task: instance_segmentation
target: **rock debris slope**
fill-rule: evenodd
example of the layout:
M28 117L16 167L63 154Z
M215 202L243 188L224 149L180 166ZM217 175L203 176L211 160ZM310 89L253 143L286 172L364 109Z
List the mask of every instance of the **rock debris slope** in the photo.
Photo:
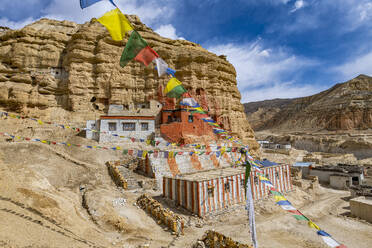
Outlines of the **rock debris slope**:
M42 19L19 30L0 29L0 107L10 110L55 120L63 120L81 122L104 113L108 105L117 103L126 104L133 102L142 102L152 99L157 99L159 92L169 79L165 77L159 78L153 65L145 67L139 63L131 62L124 68L119 67L119 62L126 40L119 42L113 41L104 27L93 19L82 25L67 21L58 21L46 19ZM173 40L161 37L139 21L138 16L128 16L135 28L170 66L177 70L176 76L185 86L192 93L198 98L198 93L203 92L206 98L198 100L206 101L211 115L217 116L226 122L224 126L229 128L251 145L252 151L256 151L258 146L254 139L254 134L245 116L243 106L240 102L241 96L237 88L236 72L233 66L222 56L218 56L203 49L200 45L184 40ZM97 98L100 111L94 111L89 100L94 96Z

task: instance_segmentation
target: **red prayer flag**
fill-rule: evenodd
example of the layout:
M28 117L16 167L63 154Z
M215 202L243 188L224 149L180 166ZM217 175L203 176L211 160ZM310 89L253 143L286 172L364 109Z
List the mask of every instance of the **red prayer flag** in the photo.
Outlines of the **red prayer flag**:
M141 50L134 59L136 61L141 62L146 66L148 66L154 59L159 57L159 56L151 47L147 46Z

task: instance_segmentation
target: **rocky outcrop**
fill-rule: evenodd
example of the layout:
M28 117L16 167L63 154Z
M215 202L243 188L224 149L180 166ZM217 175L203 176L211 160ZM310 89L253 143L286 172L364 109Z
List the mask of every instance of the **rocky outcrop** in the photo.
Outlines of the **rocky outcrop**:
M278 103L277 106L265 104L265 100L259 107L257 103L251 103L258 109L247 114L249 121L254 121L254 130L263 130L267 129L280 130L327 130L331 131L340 130L364 130L372 128L372 77L364 75L359 76L345 83L337 84L333 87L316 95L295 99L285 104ZM245 108L249 110L253 108L249 102Z
M107 112L108 104L129 104L135 102L144 102L152 99L156 99L159 91L167 83L168 77L158 77L153 65L146 67L139 63L131 62L124 68L119 67L120 56L127 41L113 41L104 27L93 19L92 21L81 25L71 22L42 19L19 30L3 30L0 34L0 106L5 109L48 119L81 122ZM136 29L169 65L177 70L176 76L197 99L208 105L210 115L214 116L228 129L249 143L253 153L258 150L258 146L254 139L254 134L245 117L243 106L240 102L241 97L237 87L236 72L233 66L222 56L218 56L203 49L200 45L184 40L172 40L163 38L141 23L137 16L128 16ZM89 101L93 96L97 98L97 104L100 110L95 110Z

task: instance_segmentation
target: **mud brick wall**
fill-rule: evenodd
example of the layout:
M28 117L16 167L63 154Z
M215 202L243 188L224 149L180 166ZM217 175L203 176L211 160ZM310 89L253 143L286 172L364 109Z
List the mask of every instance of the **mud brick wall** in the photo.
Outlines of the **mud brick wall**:
M179 216L174 213L170 210L165 208L157 201L152 198L146 194L142 194L137 200L137 205L141 208L149 213L153 218L157 220L159 224L163 224L165 225L171 230L177 234L183 234L184 226L184 220Z
M201 242L205 244L203 245L207 248L252 248L252 246L240 243L232 240L231 238L227 237L220 233L214 231L208 230L204 235L202 239L195 246L194 244L194 248L199 248Z
M106 163L106 165L108 169L109 174L114 182L118 187L122 187L123 189L127 189L128 187L128 185L127 181L122 175L117 167L118 165L119 167L120 163L119 161L114 162L110 162L110 161Z

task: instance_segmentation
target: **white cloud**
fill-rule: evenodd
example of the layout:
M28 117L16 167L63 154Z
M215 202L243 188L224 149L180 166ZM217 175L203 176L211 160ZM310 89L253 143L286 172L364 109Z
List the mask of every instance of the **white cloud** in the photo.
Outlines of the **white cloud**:
M293 12L292 13L306 6L306 2L303 0L297 0L294 4L294 8L289 12Z
M298 79L299 73L303 68L313 66L318 63L309 59L299 57L288 52L283 48L266 48L262 45L262 41L260 40L255 42L241 45L230 44L208 47L207 49L219 55L226 55L229 62L233 64L237 72L238 87L242 93L242 102L257 100L261 100L282 97L297 97L316 92L316 89L309 86L295 86L287 81Z
M155 32L164 37L172 39L184 39L183 37L179 37L176 33L176 30L173 25L169 24L165 25L162 25L158 28L155 31Z
M284 82L280 83L276 83L272 85L265 87L251 90L247 90L241 93L242 97L241 102L245 103L249 102L267 100L267 99L284 98L293 98L298 97L309 96L320 92L322 89L309 85L305 85L301 86L295 85L291 82Z
M293 74L305 66L313 65L315 62L304 58L300 58L287 52L282 48L264 48L260 41L241 45L230 44L207 47L207 49L219 55L226 55L229 62L231 62L235 67L237 74L238 85L241 90L243 90L248 87L253 87L272 84L275 81L279 82L286 81L286 76Z
M114 8L112 4L106 0L107 1L101 1L89 7L82 10L80 7L78 0L66 0L62 1L58 0L52 0L51 3L41 10L42 18L47 18L61 20L67 20L82 23L89 21L93 17L97 18L101 16L106 12ZM135 0L120 0L122 1L115 1L119 8L126 14L134 14L139 16L142 22L149 26L155 23L167 23L173 15L172 0L149 0L145 1ZM32 18L28 18L15 22L10 21L6 18L0 18L0 25L8 26L12 28L19 28L34 21ZM20 2L13 1L8 3L8 8L17 7ZM40 0L27 0L28 2L32 2L42 5Z
M372 52L370 52L366 54L357 58L355 58L341 65L334 68L332 69L342 75L343 75L343 80L348 80L357 76L360 74L372 75Z
M5 18L0 18L0 26L8 27L12 29L19 29L25 26L26 25L31 23L35 21L34 19L30 18L28 18L24 20L17 22L11 21Z

